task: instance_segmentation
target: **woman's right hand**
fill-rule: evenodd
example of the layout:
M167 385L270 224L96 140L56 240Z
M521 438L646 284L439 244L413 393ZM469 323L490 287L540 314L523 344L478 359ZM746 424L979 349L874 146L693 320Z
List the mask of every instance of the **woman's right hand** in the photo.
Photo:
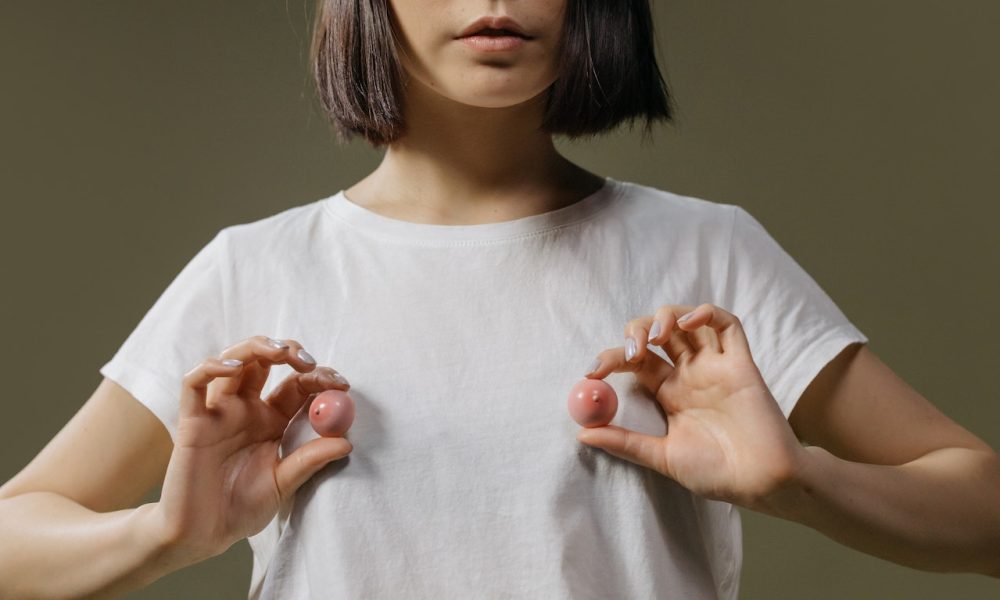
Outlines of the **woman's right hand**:
M353 446L344 438L320 438L311 440L281 459L277 453L287 424L307 401L326 389L348 390L349 384L330 367L319 367L300 356L301 345L293 340L281 340L282 348L271 343L276 341L266 336L253 336L225 349L218 358L208 358L184 375L181 392L179 422L155 517L166 545L193 562L221 554L234 543L258 532L274 517L281 503L327 463L347 455ZM295 369L263 402L260 396L272 364L287 363ZM243 364L228 367L223 360L238 359Z

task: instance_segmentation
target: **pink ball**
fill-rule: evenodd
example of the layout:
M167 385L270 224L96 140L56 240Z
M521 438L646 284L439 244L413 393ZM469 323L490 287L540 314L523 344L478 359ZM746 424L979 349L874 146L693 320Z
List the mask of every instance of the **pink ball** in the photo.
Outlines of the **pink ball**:
M586 428L600 427L608 425L616 414L618 403L617 395L612 387L603 380L585 378L574 385L571 389L568 402L569 413L574 420L582 426Z
M309 411L309 419L313 428L321 437L342 437L352 425L355 414L354 402L346 392L339 390L327 390L318 394L312 401Z

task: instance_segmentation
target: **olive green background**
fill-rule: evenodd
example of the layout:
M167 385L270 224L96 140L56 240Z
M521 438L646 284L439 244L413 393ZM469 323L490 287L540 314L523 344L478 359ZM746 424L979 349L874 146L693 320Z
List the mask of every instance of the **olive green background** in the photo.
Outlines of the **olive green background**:
M1000 153L999 4L991 0L847 2L654 2L661 66L678 104L678 123L656 128L652 143L641 145L638 129L579 143L557 142L569 157L595 172L748 208L868 336L874 352L941 410L996 448L1000 447L1000 406L995 386L999 257L996 167ZM339 148L314 98L306 62L312 3L248 0L221 2L4 2L0 10L0 169L3 360L6 381L0 430L0 482L16 474L66 422L100 382L99 370L182 266L222 227L265 217L348 187L373 169L382 154L357 141ZM742 598L979 598L1000 596L1000 581L976 574L944 575L913 570L844 547L805 526L744 511L745 558L741 589ZM128 598L244 598L250 571L250 548L242 542L220 557L164 578Z

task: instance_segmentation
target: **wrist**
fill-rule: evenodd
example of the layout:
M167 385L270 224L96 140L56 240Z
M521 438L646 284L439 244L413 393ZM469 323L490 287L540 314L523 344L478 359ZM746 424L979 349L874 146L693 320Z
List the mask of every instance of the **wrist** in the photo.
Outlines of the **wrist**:
M834 455L819 446L800 446L795 453L786 477L777 483L769 493L759 498L753 509L768 515L789 520L798 521L798 516L806 509L825 469L825 462Z
M201 556L190 547L182 534L169 526L162 512L162 505L156 502L139 505L132 515L136 525L130 529L135 532L135 545L143 550L148 563L155 565L164 572L171 572L197 563L211 556Z

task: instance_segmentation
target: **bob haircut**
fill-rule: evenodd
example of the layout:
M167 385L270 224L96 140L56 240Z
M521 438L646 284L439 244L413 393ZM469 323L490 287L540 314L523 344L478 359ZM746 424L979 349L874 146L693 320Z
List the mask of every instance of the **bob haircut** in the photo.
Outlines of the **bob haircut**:
M646 119L644 133L649 134L653 120L673 121L672 99L656 62L652 21L648 0L567 0L563 37L559 48L558 79L548 88L542 130L575 138L599 134L612 130L625 120ZM397 36L387 0L318 0L310 51L310 64L320 100L341 141L361 135L374 147L390 144L401 136L406 128L402 112L405 74L397 56Z

